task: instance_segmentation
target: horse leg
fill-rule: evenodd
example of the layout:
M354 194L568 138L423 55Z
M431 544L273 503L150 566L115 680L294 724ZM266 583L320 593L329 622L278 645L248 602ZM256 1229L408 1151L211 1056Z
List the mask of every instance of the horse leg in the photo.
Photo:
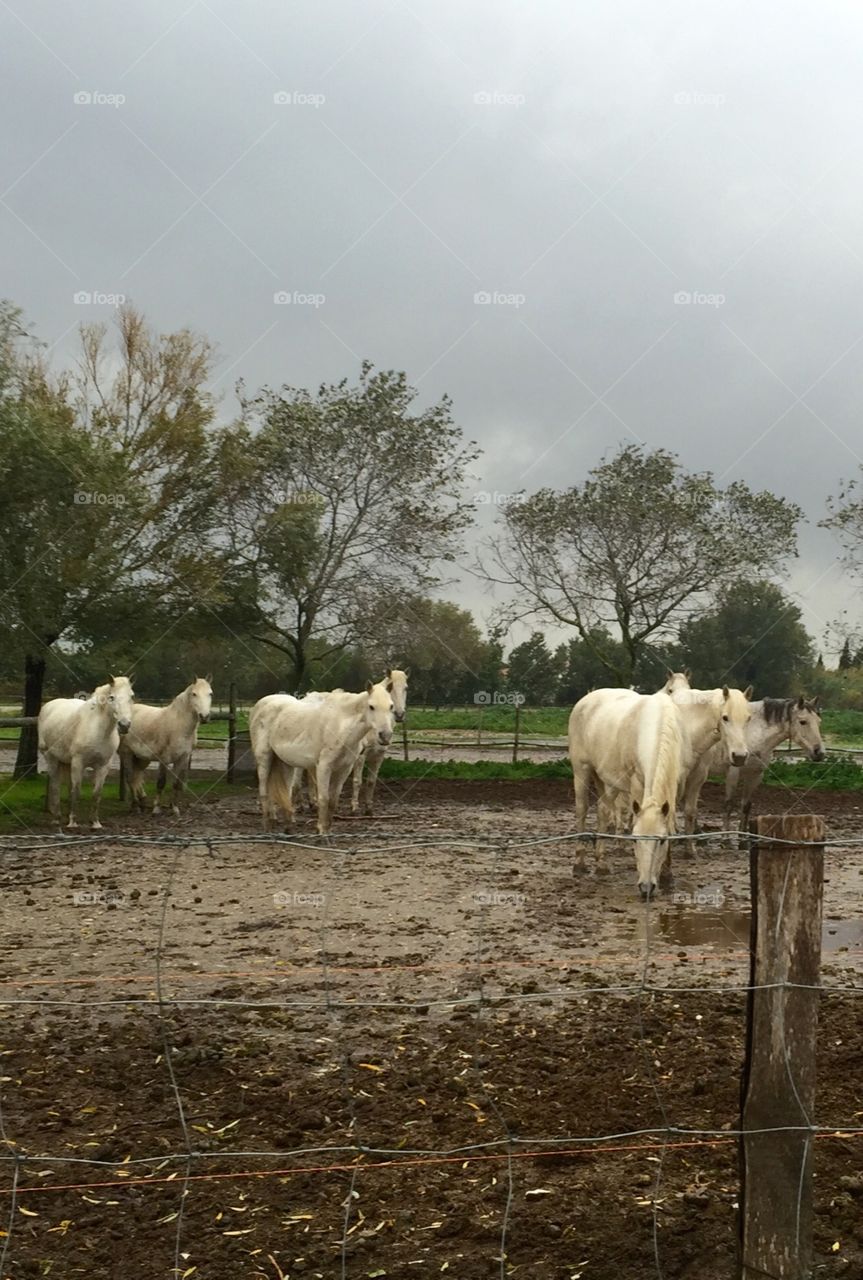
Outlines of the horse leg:
M331 823L331 806L332 798L331 789L333 769L332 760L319 758L316 768L317 805L317 829L319 836L328 834Z
M723 824L725 831L732 832L737 828L734 822L735 798L740 781L740 770L733 766L729 766L726 775L723 809Z
M366 772L364 806L364 813L370 817L373 813L373 803L376 784L379 772L384 759L384 754L368 754L366 765ZM361 755L360 764L364 761Z
M573 763L573 778L576 833L584 833L586 826L586 820L589 801L589 770L580 764ZM574 874L586 871L585 858L588 842L583 838L578 838L575 846L576 860L573 867Z
M763 768L758 770L744 771L742 777L741 811L739 829L739 848L746 850L749 845L749 829L753 796L759 785L763 776Z
M342 791L348 776L354 767L349 760L338 767L334 766L331 774L330 791L330 810L333 815L337 812Z
M315 812L318 804L318 800L315 769L306 769L304 773L307 795L307 802L306 807L309 813Z
M51 757L47 756L46 761L48 772L48 794L47 798L49 815L61 826L60 800L60 783L61 765Z
M69 820L67 825L68 829L76 829L78 825L75 814L79 804L84 771L83 760L73 756L70 766L69 799Z
M172 811L174 816L179 817L181 812L179 803L181 795L185 789L186 779L190 767L191 757L191 752L175 761L170 771L173 780Z
M102 790L109 771L110 761L98 768L94 769L93 780L91 819L91 830L102 830L102 825L99 818L99 810Z
M139 758L130 752L122 756L130 792L131 812L139 811L143 813L145 809L145 792L144 779L146 764Z
M697 814L699 801L702 788L707 776L708 768L707 764L702 760L697 763L690 773L686 781L683 798L684 820L684 831L688 838L685 842L683 854L687 858L693 858L696 852L694 836L697 828Z
M360 810L360 796L362 787L363 777L366 761L365 752L361 752L358 757L353 767L352 778L351 815L357 815Z

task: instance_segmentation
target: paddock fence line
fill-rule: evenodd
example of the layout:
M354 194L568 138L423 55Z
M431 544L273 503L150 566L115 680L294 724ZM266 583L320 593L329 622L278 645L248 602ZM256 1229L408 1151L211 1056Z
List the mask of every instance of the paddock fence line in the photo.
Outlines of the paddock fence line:
M516 1161L643 1152L658 1160L651 1200L655 1272L659 1280L673 1280L663 1269L659 1214L665 1157L673 1150L697 1151L738 1144L741 1169L741 1279L808 1276L812 1143L860 1140L863 1125L814 1121L814 1031L818 1003L824 996L855 997L863 988L820 981L821 898L825 838L822 820L796 814L782 819L760 818L751 831L752 923L749 982L676 983L651 980L656 957L653 898L643 902L644 938L636 981L491 994L486 981L500 962L484 958L488 904L480 903L475 922L476 960L461 962L474 979L466 995L441 999L420 987L400 999L343 999L333 985L342 968L335 961L328 912L321 914L319 962L306 967L324 987L319 998L189 997L165 989L180 976L204 979L201 970L168 971L164 962L170 903L182 864L195 849L209 854L239 846L333 853L336 883L349 882L353 860L382 849L405 856L432 846L467 855L478 850L493 855L482 884L510 886L499 870L503 858L548 846L612 840L634 846L641 838L590 831L519 839L495 832L480 836L437 832L415 839L388 833L304 839L275 835L21 835L0 837L0 869L24 854L30 872L48 873L55 850L160 849L171 856L160 902L153 967L139 976L98 974L66 983L97 988L140 981L154 987L154 995L135 999L127 988L116 998L39 996L39 990L65 985L57 977L36 974L0 981L0 1007L149 1010L157 1017L165 1070L185 1140L182 1148L124 1161L21 1151L27 1134L12 1135L0 1081L0 1165L11 1172L11 1185L0 1192L10 1205L0 1252L0 1276L25 1220L17 1215L23 1197L110 1188L176 1185L178 1193L173 1276L183 1276L182 1241L184 1215L193 1187L207 1182L350 1173L350 1192L365 1173L408 1166L492 1163L505 1169L498 1262L501 1280L507 1276L507 1246ZM578 1017L578 1003L592 997L633 999L632 1040L639 1050L663 1123L613 1132L547 1137L520 1134L503 1114L473 1055L474 1091L498 1125L498 1136L453 1147L389 1147L363 1141L351 1087L344 1015L357 1008L426 1016L430 1008L472 1010L477 1045L484 1018L492 1008L558 1001L555 1018ZM347 1144L302 1145L278 1150L204 1150L189 1131L182 1089L182 1062L176 1062L168 1013L186 1008L315 1010L337 1036L345 1106L356 1140ZM645 1004L652 996L722 995L745 994L749 1003L745 1088L737 1127L695 1128L677 1124L669 1113L644 1023ZM346 1197L338 1274L346 1280L349 1249L357 1222L351 1193ZM417 975L435 965L387 963L378 971ZM34 1174L49 1165L67 1175L58 1185L35 1181ZM863 838L829 840L829 848L862 848ZM695 836L700 844L740 835L736 831ZM240 1168L206 1171L215 1159ZM247 970L236 975L258 980L265 975ZM777 1054L774 1027L782 1028ZM249 1168L255 1161L275 1167ZM690 838L675 834L669 844Z

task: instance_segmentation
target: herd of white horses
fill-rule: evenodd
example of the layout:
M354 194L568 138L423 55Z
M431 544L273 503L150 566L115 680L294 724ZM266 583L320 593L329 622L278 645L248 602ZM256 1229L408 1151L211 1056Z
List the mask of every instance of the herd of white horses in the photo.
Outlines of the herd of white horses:
M740 792L740 830L748 826L752 797L776 746L786 738L805 750L812 761L824 759L818 701L803 698L751 700L751 687L743 691L726 687L704 690L691 688L688 672L669 673L665 686L655 694L642 694L626 689L601 689L590 692L575 705L569 719L569 755L573 773L577 832L584 833L591 786L597 794L597 830L612 835L632 831L640 895L651 897L662 877L671 878L670 835L676 834L678 806L683 810L686 853L693 854L699 796L709 773L726 775L725 826L730 829L736 793ZM606 840L596 839L597 870L604 869ZM578 841L576 870L583 870L587 841Z
M593 690L576 703L569 718L568 747L574 782L576 832L585 834L591 793L596 795L596 829L607 837L594 840L598 870L604 870L608 839L632 833L639 891L648 898L671 869L669 837L676 833L678 808L682 809L686 852L692 853L700 792L709 773L726 775L725 825L730 828L736 797L740 800L740 829L747 826L753 794L777 745L787 738L816 761L824 758L818 701L800 698L751 700L751 689L692 689L688 672L668 673L667 683L654 695L617 688ZM265 831L280 821L293 830L298 783L305 775L310 807L317 809L317 833L327 835L348 776L352 775L351 811L371 814L377 775L392 738L394 723L405 718L409 677L403 669L388 669L383 679L357 694L338 690L295 696L283 693L264 696L252 708L248 722ZM173 784L172 811L179 814L179 799L189 770L199 724L210 718L212 697L210 678L196 678L165 708L136 702L130 678L113 676L88 697L56 698L44 704L38 719L39 748L48 766L48 810L59 823L61 782L69 785L69 828L75 828L84 771L93 770L92 828L98 830L101 792L115 754L119 752L130 786L132 808L145 809L144 777L149 764L158 763L157 796L152 812L158 814L168 778ZM588 839L578 839L576 870L584 870Z

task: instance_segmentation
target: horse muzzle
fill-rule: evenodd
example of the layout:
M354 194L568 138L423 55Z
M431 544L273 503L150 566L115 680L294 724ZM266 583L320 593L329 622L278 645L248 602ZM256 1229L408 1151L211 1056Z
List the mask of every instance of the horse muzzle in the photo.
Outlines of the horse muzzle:
M813 748L810 754L810 759L814 762L823 762L826 758L826 753L822 747Z
M392 733L388 731L379 731L378 738L379 743L384 746L389 745L392 739Z
M207 723L210 718L210 714L208 714L199 716L199 723Z
M131 721L127 720L122 720L117 722L117 728L120 735L125 735L128 733L131 726Z
M748 757L748 752L731 752L731 764L735 767L741 767L746 764Z
M405 719L405 712L394 712L394 718L397 723L402 723Z
M638 889L642 900L647 901L651 899L656 892L657 886L655 882L639 882Z

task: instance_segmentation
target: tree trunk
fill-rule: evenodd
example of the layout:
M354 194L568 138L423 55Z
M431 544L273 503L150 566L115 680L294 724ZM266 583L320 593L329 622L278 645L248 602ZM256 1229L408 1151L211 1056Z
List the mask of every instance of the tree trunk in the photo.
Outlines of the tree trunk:
M25 658L25 671L23 715L28 716L37 716L41 708L46 662L44 657L27 654ZM21 728L17 756L13 774L15 780L36 775L38 766L38 734L36 725L26 725Z
M305 649L303 642L298 640L294 653L294 692L298 697L302 694L307 665Z

